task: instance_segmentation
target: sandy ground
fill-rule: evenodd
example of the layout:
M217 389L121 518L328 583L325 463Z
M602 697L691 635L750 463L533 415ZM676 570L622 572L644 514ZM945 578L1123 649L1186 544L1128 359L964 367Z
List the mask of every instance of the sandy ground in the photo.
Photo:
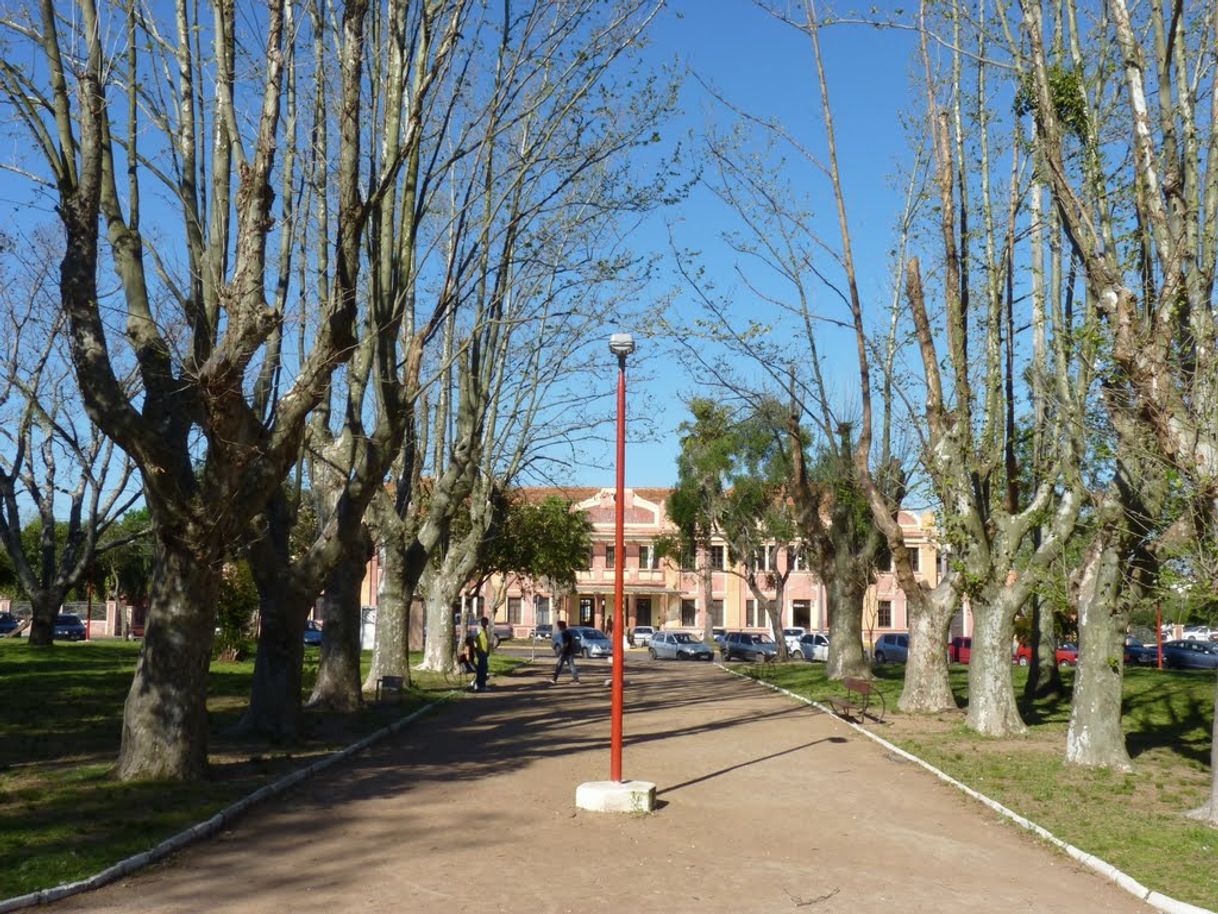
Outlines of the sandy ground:
M623 777L656 782L659 808L649 815L591 813L574 808L575 789L582 782L609 779L607 664L583 663L580 682L551 686L541 664L500 679L490 692L453 705L274 803L261 807L227 833L119 884L51 906L54 912L266 912L270 914L338 914L342 912L782 912L914 914L918 912L1144 912L1153 910L919 769L884 750L835 719L703 663L650 663L635 653L629 658Z

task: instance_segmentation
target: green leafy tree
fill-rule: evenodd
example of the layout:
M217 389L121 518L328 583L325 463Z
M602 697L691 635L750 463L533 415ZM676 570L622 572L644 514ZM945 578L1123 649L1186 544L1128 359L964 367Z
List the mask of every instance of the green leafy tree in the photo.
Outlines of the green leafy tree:
M677 541L663 544L663 551L668 555L694 556L702 593L704 639L711 641L713 628L711 543L729 506L727 480L733 464L733 455L737 447L735 425L731 411L715 401L694 397L689 404L693 419L680 426L681 448L677 462L677 484L666 503L667 514L678 530Z

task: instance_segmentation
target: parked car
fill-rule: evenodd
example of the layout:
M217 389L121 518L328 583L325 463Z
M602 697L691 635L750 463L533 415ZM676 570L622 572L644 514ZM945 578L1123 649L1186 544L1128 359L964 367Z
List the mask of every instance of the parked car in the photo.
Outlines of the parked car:
M53 628L52 637L56 639L72 641L81 641L86 639L86 629L80 617L74 614L62 613L57 615Z
M21 623L17 616L10 612L0 613L0 637L8 636L13 632L17 630Z
M1012 662L1022 666L1027 666L1031 663L1033 655L1032 647L1028 644L1018 644L1012 656Z
M588 626L574 626L569 629L574 635L577 640L577 653L586 658L613 657L613 643L605 633L594 627Z
M800 656L805 660L827 662L829 646L829 638L827 633L819 632L812 632L802 635L798 642L798 649L795 656Z
M803 627L788 627L783 629L783 636L787 649L789 653L798 653L800 649L799 646L799 639L808 631Z
M632 644L636 647L647 647L650 642L656 633L654 626L644 625L639 625L634 628L632 634Z
M1146 645L1138 639L1133 637L1127 637L1125 641L1124 654L1124 664L1129 665L1147 665L1156 666L1158 662L1158 650L1156 645Z
M724 628L720 627L712 627L712 638L721 650L726 638L726 633Z
M884 633L876 642L874 648L874 655L876 663L895 662L906 662L908 658L909 635L900 633Z
M553 640L553 624L542 623L536 626L531 633L531 639L535 641L548 640Z
M773 660L777 655L777 644L770 635L747 632L727 632L721 648L724 663L735 658L750 660L755 662Z
M971 657L971 637L955 637L949 642L948 651L949 662L956 663L968 664Z
M303 642L305 646L320 646L322 642L322 627L320 623L313 619L306 620L306 625L303 636Z
M1059 667L1072 666L1077 666L1078 660L1078 649L1076 644L1069 642L1064 642L1058 645L1055 654L1055 660Z
M1163 646L1164 665L1170 669L1218 669L1218 645L1209 642L1189 639L1183 639L1166 642Z
M651 659L697 660L712 661L715 652L698 637L690 633L682 631L661 631L655 633L650 640L648 649Z
M1216 633L1207 625L1203 624L1191 624L1184 627L1182 633L1182 640L1191 640L1206 641L1213 640Z

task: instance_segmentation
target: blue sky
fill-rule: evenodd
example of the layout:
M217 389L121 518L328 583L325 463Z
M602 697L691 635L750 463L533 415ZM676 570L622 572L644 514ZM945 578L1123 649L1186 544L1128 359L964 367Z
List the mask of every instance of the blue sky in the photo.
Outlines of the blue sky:
M836 129L862 294L872 302L887 302L893 226L901 208L901 193L895 186L901 163L908 159L908 141L901 128L900 114L911 107L909 75L917 52L914 34L859 26L838 26L822 30L821 41L834 104ZM660 61L678 60L742 109L777 121L820 156L825 152L819 96L809 38L779 22L747 0L671 0L652 32L651 54ZM681 399L707 390L702 379L688 375L672 356L670 346L661 339L648 339L646 330L633 328L641 341L628 411L649 410L657 419L651 440L630 434L627 455L628 485L668 486L674 481L678 426L687 414ZM701 250L701 262L722 293L740 288L717 238L732 223L729 214L705 192L695 191L686 202L658 214L640 234L641 243L666 252L669 227L679 246ZM696 150L699 136L709 124L728 125L736 116L711 98L693 78L687 78L682 98L683 116L669 131ZM836 220L829 184L813 179L805 168L795 180L805 181L823 238L837 246ZM851 391L855 369L852 359L838 365L829 357L830 387ZM574 481L588 485L612 485L612 468L585 468ZM674 309L679 318L694 311L690 291L677 288ZM677 283L670 268L658 283L654 293L659 299Z

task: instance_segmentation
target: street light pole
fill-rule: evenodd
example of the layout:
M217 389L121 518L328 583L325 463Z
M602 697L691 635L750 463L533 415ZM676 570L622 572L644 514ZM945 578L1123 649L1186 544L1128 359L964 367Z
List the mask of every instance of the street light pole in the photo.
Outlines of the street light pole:
M615 519L614 638L612 682L610 781L622 782L622 725L623 711L625 634L624 603L624 519L626 364L627 356L634 351L634 341L630 334L620 333L612 335L609 346L618 359L616 459Z

